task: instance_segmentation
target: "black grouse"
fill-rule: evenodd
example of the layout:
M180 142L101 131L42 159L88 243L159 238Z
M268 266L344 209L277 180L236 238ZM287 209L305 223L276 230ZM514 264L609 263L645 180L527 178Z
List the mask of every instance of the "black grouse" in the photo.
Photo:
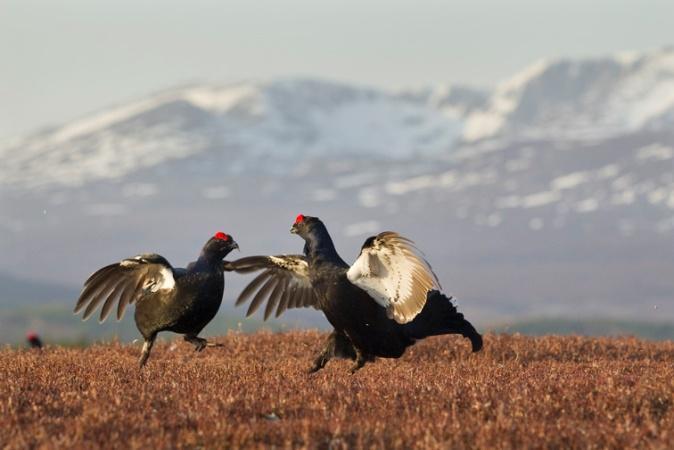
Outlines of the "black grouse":
M218 232L206 242L197 260L191 263L185 268L173 268L165 258L157 254L143 254L103 267L90 276L86 282L74 310L76 314L84 309L83 320L87 320L102 303L99 321L103 322L117 303L116 315L118 320L122 318L127 305L136 303L134 319L137 327L145 340L139 362L142 368L146 363L157 335L160 331L169 331L185 335L184 339L194 345L197 352L215 344L197 336L213 318L221 305L224 289L223 259L234 249L239 249L232 237L222 232Z
M482 337L454 306L451 300L439 291L440 286L431 268L411 241L393 232L383 232L366 240L356 261L351 267L341 259L324 224L318 218L299 215L290 231L305 239L304 255L253 256L226 263L224 269L245 273L264 269L242 292L237 301L237 306L253 297L246 315L252 315L266 299L265 320L276 310L277 317L289 308L312 307L322 310L334 329L328 338L324 349L315 360L311 372L321 370L333 356L354 359L353 373L377 357L398 358L417 340L430 336L448 334L460 334L470 339L474 353L482 349Z
M27 342L30 347L31 348L40 349L44 346L43 345L42 341L39 336L36 332L31 331L26 334L26 338Z

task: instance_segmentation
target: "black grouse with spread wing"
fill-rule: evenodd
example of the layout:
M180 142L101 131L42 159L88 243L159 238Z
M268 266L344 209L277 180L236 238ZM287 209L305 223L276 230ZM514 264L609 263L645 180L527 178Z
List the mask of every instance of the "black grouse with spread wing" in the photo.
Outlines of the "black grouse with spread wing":
M206 242L198 259L184 268L173 268L165 258L157 254L142 254L102 268L88 278L74 310L75 314L84 309L83 320L88 319L102 303L99 321L103 322L115 306L118 321L122 318L127 305L136 304L134 317L137 327L145 340L139 363L141 367L145 365L157 335L160 331L169 331L185 335L184 339L194 345L197 352L214 345L197 336L201 331L215 316L221 304L224 290L223 258L239 245L230 236L220 231Z
M264 269L240 294L237 305L253 297L246 315L252 314L266 301L264 316L265 320L275 311L277 317L289 308L312 307L322 310L334 329L329 337L325 348L316 358L312 371L320 370L333 356L355 359L354 372L376 357L399 358L416 340L435 335L460 334L469 339L475 352L482 348L482 337L468 321L458 312L450 299L441 293L439 284L431 268L411 241L393 232L383 232L366 240L356 261L350 266L341 259L324 224L318 218L299 215L290 231L305 239L304 255L255 256L243 258L225 265L225 269L245 273Z

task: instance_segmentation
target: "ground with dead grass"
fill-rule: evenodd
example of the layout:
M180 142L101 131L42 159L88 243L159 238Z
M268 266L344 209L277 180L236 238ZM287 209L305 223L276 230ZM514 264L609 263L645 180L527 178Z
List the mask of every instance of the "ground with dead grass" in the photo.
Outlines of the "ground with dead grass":
M502 335L485 335L485 350L471 355L468 342L455 336L432 338L419 343L398 360L380 359L353 375L348 372L351 362L334 359L322 372L306 374L326 335L316 332L291 332L282 334L260 333L249 335L234 333L216 340L225 346L195 354L190 345L178 340L157 345L147 367L141 372L137 367L138 345L102 344L82 349L49 347L41 351L6 349L0 351L0 447L9 449L40 448L372 448L674 448L674 342L646 342L630 338L529 337Z

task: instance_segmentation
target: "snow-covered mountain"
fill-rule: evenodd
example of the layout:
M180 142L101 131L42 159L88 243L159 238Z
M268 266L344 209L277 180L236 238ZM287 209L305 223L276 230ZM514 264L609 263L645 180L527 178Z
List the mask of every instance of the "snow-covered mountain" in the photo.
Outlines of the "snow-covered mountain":
M495 136L542 138L583 139L605 138L646 129L657 130L671 128L674 123L674 47L644 54L626 53L607 58L581 60L539 61L498 86L492 94L485 108L469 116L466 122L463 135L467 140L477 140Z
M385 229L396 229L416 239L448 289L464 300L466 312L491 321L514 315L592 315L674 319L674 120L674 49L578 61L538 62L490 91L458 86L425 87L394 92L311 79L190 86L169 90L0 145L0 273L77 284L97 265L142 251L160 251L172 261L187 262L208 234L220 227L235 235L245 253L300 251L301 245L287 233L288 222L299 212L324 217L346 259L354 256L366 235ZM242 280L233 278L232 297Z
M233 85L204 85L171 90L129 104L107 109L64 126L5 143L0 148L3 164L0 170L0 183L34 187L52 184L77 185L100 179L122 177L136 170L206 152L213 153L227 162L226 166L239 171L258 169L262 166L278 172L300 159L312 158L375 157L398 159L445 152L454 145L461 132L460 119L451 108L470 108L471 98L457 98L447 97L434 104L407 96L340 84L311 80L285 80L265 83L244 83Z
M674 125L674 48L642 54L622 54L614 57L576 61L568 60L535 63L489 92L462 87L439 87L393 92L329 82L303 79L243 83L231 85L204 85L173 89L130 103L106 109L63 126L0 144L0 183L34 187L52 184L81 185L89 181L122 177L136 170L206 152L225 160L232 171L260 169L282 172L297 161L312 158L374 157L388 159L447 156L460 142L474 142L490 138L563 140L602 139L645 130L668 130Z

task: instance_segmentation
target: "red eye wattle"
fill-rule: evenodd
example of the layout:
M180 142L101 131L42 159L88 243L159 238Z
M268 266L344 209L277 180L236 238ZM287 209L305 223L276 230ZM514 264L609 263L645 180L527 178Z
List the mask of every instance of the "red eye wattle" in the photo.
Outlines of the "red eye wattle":
M231 238L226 234L222 232L217 232L214 236L215 239L227 241Z

